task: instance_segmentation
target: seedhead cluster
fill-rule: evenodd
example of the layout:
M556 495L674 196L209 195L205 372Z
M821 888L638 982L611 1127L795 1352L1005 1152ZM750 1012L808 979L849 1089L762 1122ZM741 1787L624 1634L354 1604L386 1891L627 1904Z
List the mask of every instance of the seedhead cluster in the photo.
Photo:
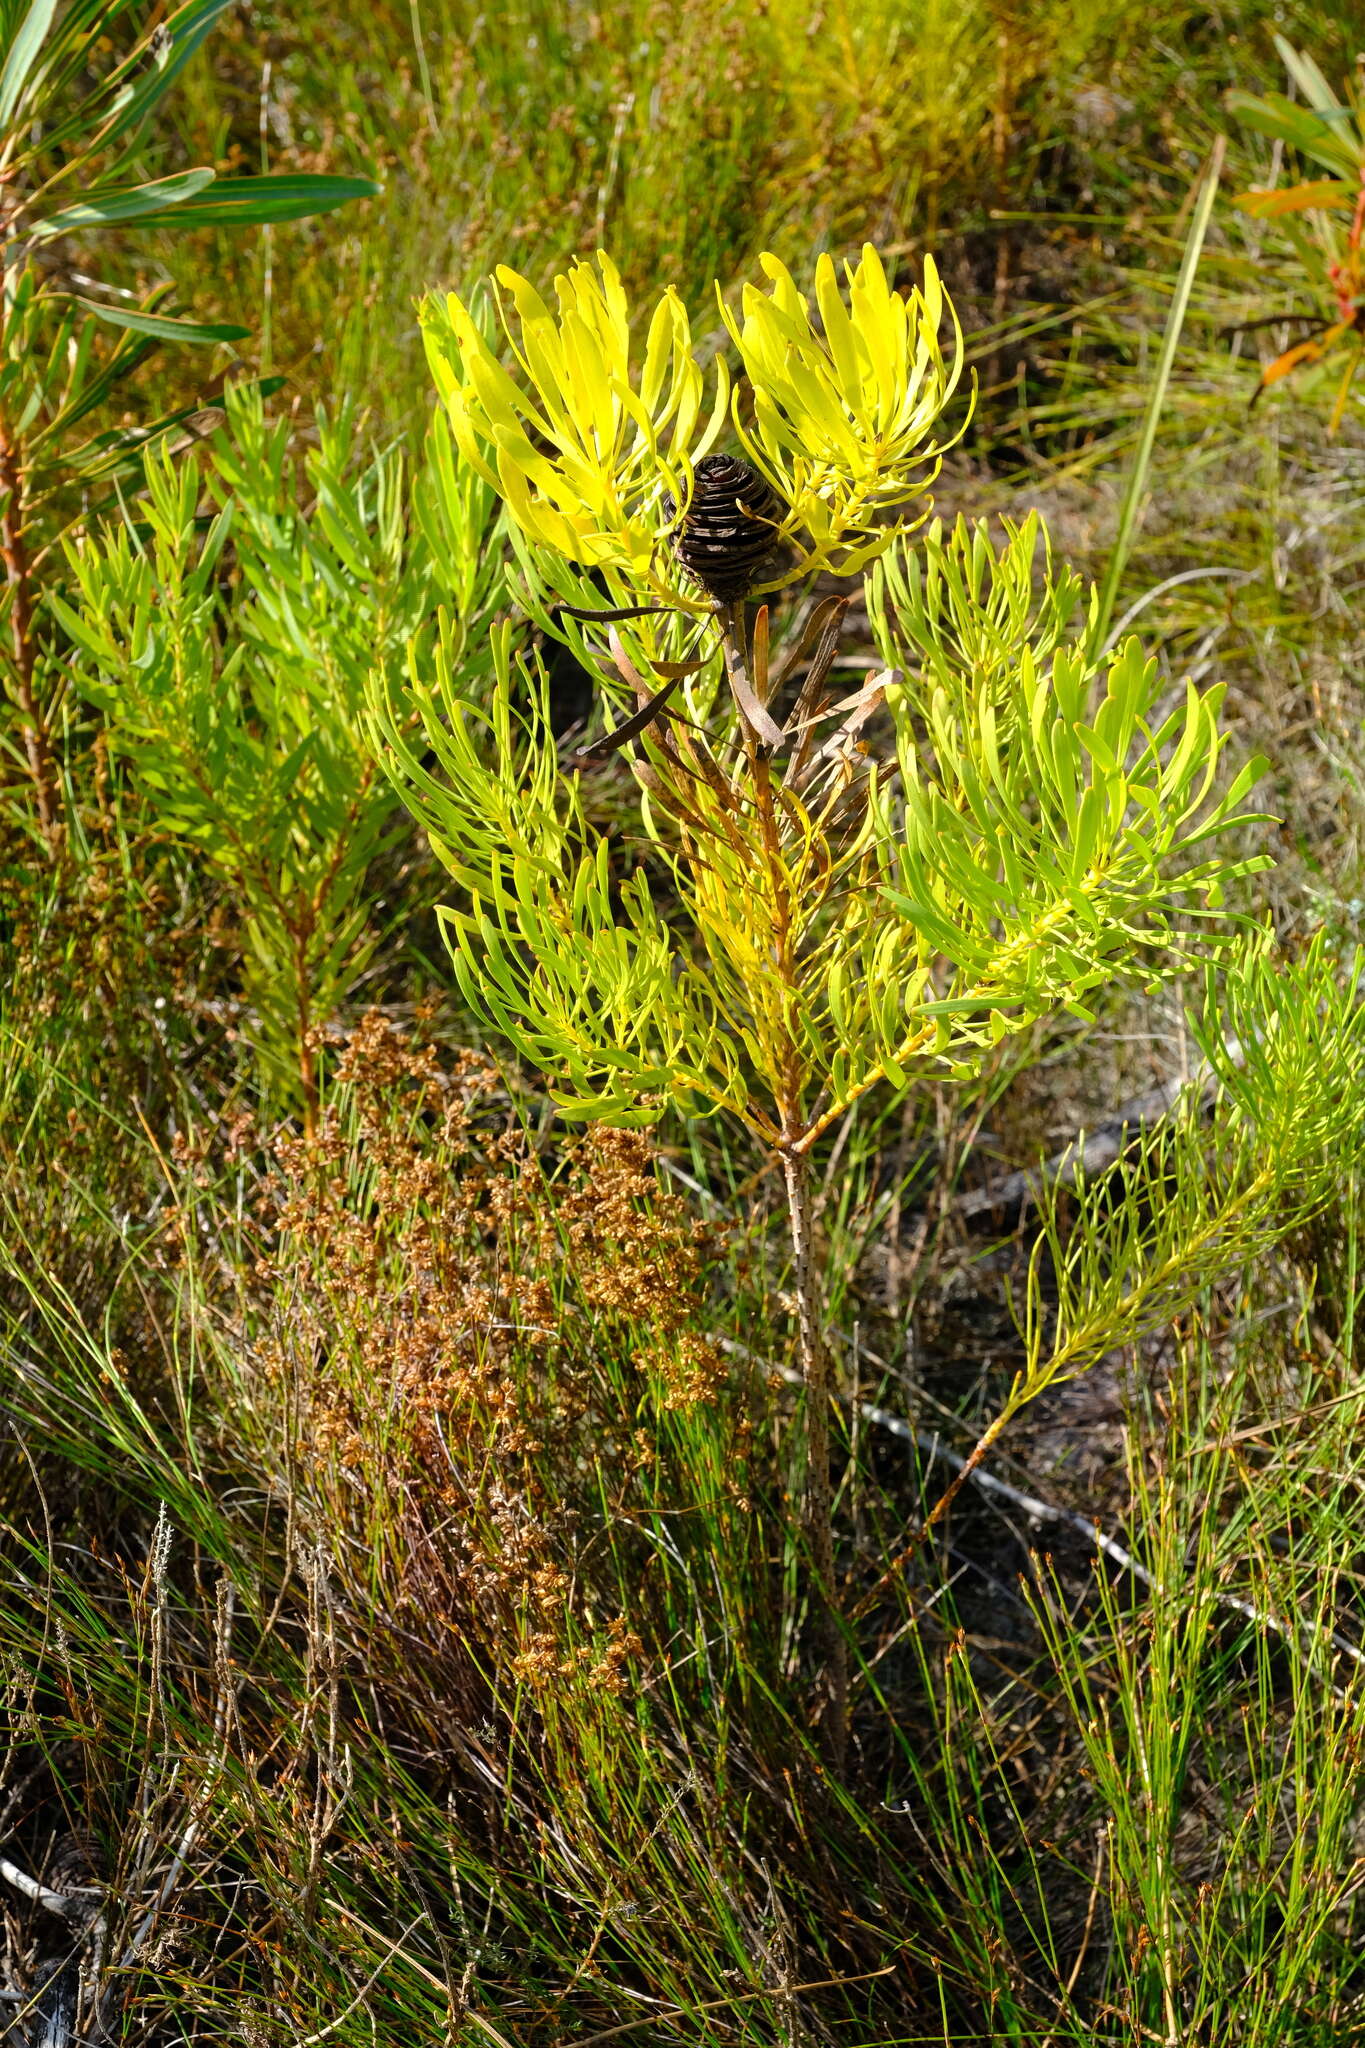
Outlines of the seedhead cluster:
M357 1570L383 1579L390 1677L407 1692L415 1669L427 1670L437 1699L497 1698L504 1683L621 1683L639 1637L606 1584L578 1564L579 1534L605 1481L628 1517L670 1484L662 1417L725 1406L728 1375L719 1350L699 1332L710 1237L659 1184L646 1137L600 1127L545 1159L515 1124L498 1074L480 1054L444 1059L373 1012L341 1048L335 1088L314 1137L281 1138L257 1216L261 1237L252 1292L233 1312L261 1385L252 1412L260 1463L294 1499L297 1519L328 1550L332 1577L362 1600ZM725 1485L736 1506L745 1496L747 1430L717 1412L707 1424L727 1431L733 1464ZM289 1441L271 1434L271 1417L293 1417Z

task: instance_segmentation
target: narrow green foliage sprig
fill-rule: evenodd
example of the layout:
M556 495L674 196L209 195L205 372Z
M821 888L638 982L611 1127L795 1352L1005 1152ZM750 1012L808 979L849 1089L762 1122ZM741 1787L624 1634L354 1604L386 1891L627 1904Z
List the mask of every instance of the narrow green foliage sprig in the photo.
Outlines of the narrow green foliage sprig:
M365 456L353 411L319 419L317 444L304 461L313 505L298 509L290 421L267 421L258 393L228 394L229 431L216 439L207 472L152 449L144 459L145 494L128 516L67 551L73 595L51 601L74 652L75 685L101 712L111 751L161 829L195 848L225 892L245 952L246 1035L258 1050L273 1089L301 1096L311 1120L320 1096L316 1036L371 960L384 928L366 894L366 874L402 828L402 815L365 742L365 691L372 668L391 668L444 600L475 633L499 601L502 582L485 534L493 516L492 495L475 477L449 493L409 474L399 450ZM438 472L449 451L438 428L431 463ZM205 484L215 510L206 521L198 509Z
M434 681L409 668L407 694L373 693L380 741L405 796L432 836L434 849L467 896L467 907L447 908L442 917L458 980L467 997L543 1072L565 1113L625 1124L657 1121L663 1099L728 1107L744 1115L750 1096L740 1055L705 965L681 957L642 868L621 877L603 839L591 844L578 778L563 772L549 734L542 672L513 657L510 632L504 626L489 637L494 666L492 698L467 691L448 640L433 652ZM514 692L529 699L530 713L514 702ZM428 749L441 774L423 762Z
M1340 962L1325 932L1317 934L1297 961L1278 959L1268 931L1248 942L1220 974L1209 971L1201 1009L1190 1021L1218 1091L1211 1115L1203 1113L1200 1089L1190 1089L1178 1116L1152 1133L1127 1164L1119 1191L1077 1183L1067 1199L1081 1210L1063 1221L1057 1196L1043 1195L1043 1230L1035 1249L1022 1317L1028 1361L1006 1403L1011 1413L1049 1386L1084 1371L1106 1352L1168 1326L1179 1312L1220 1280L1246 1271L1287 1232L1303 1225L1365 1161L1365 952Z
M57 854L64 840L66 799L56 741L66 714L67 663L44 600L64 568L63 539L84 522L116 507L119 486L137 489L143 450L219 397L222 379L203 379L198 400L159 416L99 424L99 415L158 346L169 341L231 351L250 331L232 322L197 321L172 314L173 285L165 278L129 289L106 277L73 290L63 244L147 229L183 230L219 224L240 230L320 215L380 189L371 179L307 173L220 178L211 165L146 178L146 130L173 85L228 9L228 0L188 0L145 22L129 0L30 0L29 6L8 5L0 21L0 711L0 771L7 755L20 767L25 800L8 806ZM0 772L0 801L12 778Z
M969 689L975 697L1003 703L1009 695L1011 674L1026 647L1036 663L1046 664L1055 650L1086 636L1095 598L1072 568L1054 561L1050 539L1036 511L1020 522L1002 521L1007 546L993 546L987 524L959 517L950 529L935 518L919 538L898 533L870 570L865 583L869 620L879 652L886 667L923 675L945 689Z

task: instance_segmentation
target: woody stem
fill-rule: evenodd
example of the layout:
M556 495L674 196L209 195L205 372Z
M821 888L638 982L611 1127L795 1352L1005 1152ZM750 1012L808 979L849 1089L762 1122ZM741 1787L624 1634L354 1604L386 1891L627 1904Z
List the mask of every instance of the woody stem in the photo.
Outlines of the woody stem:
M799 920L793 880L784 858L770 753L749 710L764 714L768 689L763 635L751 641L741 601L727 607L723 627L726 661L743 720L745 760L759 829L762 869L758 886L768 923L766 947L779 988L781 1058L778 1108L783 1134L778 1148L786 1188L798 1330L798 1353L805 1392L802 1533L810 1565L808 1653L815 1675L816 1711L825 1757L834 1770L842 1771L847 1749L848 1678L847 1643L839 1618L834 1568L833 1499L830 1466L830 1360L823 1336L823 1287L814 1245L809 1150L800 1143L805 1131L803 1059L797 1027L800 963L797 941Z
M813 1247L809 1157L784 1145L781 1155L786 1188L793 1257L800 1365L805 1391L805 1439L806 1465L802 1526L811 1564L811 1641L817 1657L817 1708L823 1748L833 1769L842 1770L847 1750L848 1686L847 1644L840 1620L834 1570L829 1418L831 1397L829 1355L823 1336L821 1276Z

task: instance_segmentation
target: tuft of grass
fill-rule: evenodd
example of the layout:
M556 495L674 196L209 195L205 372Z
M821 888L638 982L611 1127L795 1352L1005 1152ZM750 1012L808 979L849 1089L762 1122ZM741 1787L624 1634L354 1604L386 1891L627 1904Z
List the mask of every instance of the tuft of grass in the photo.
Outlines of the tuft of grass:
M322 6L262 9L223 22L212 68L187 71L175 105L198 162L210 137L224 166L342 172L377 166L385 191L336 223L264 231L253 245L210 234L157 250L170 273L218 281L223 308L262 307L261 359L315 402L361 391L385 423L408 427L426 411L427 388L414 305L427 289L467 289L501 260L544 282L573 255L608 247L632 293L670 283L696 305L714 277L737 278L765 246L808 273L818 252L872 240L909 258L934 250L961 305L978 305L983 328L1011 316L1039 274L1072 296L1072 278L1149 250L1152 215L1169 212L1171 175L1194 174L1225 90L1264 87L1277 71L1271 33L1311 43L1328 69L1352 62L1355 18L1348 0L1239 0L1234 25L1191 3L1055 0L1028 9L1008 0L870 0L868 5L756 9L743 0L613 0L591 9L527 0L488 10L465 0L390 0L358 17ZM1003 362L993 346L985 358L993 385Z
M37 1261L10 1194L4 1270L12 1418L3 1478L13 1840L40 1874L73 1856L102 1908L79 1944L81 2009L156 2039L292 2043L308 2037L549 2042L625 2028L659 2043L785 2043L816 2027L838 2043L1185 2039L1171 2027L1310 2041L1355 2010L1359 1673L1349 1499L1362 1478L1352 1336L1360 1303L1357 1196L1134 1359L1124 1456L1128 1569L1036 1555L1028 1528L965 1499L930 1548L887 1581L916 1476L882 1457L875 1419L844 1439L857 1509L848 1566L879 1592L859 1639L854 1776L837 1786L812 1752L793 1685L789 1562L765 1553L761 1496L779 1483L764 1295L707 1300L708 1227L660 1186L638 1133L534 1139L483 1056L443 1059L375 1015L350 1040L316 1138L189 1124L136 1244L69 1189L66 1214L128 1249L101 1323ZM1003 1636L972 1587L1022 1570Z

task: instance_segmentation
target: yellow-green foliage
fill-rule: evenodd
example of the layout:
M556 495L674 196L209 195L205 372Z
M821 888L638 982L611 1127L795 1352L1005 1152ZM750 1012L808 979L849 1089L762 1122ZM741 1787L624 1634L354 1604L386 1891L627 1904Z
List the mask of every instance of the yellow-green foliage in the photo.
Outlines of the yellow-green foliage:
M706 608L659 551L679 506L689 501L694 463L717 442L729 412L746 451L790 508L776 538L798 540L797 562L761 587L773 589L824 568L850 574L884 550L891 537L873 518L925 489L940 465L943 444L934 431L961 371L961 334L930 259L923 288L904 298L890 289L881 260L870 246L845 271L846 304L830 257L816 265L815 296L822 332L813 328L809 302L777 257L761 257L770 290L746 286L738 319L726 312L748 386L732 394L723 358L715 362L715 397L703 424L704 378L694 359L688 313L674 290L664 290L651 314L642 358L633 358L628 301L614 264L603 254L554 280L555 312L526 279L503 265L496 271L502 327L522 380L505 370L469 307L454 293L425 307L428 356L462 456L503 497L524 542L578 566L615 572L626 591L701 614ZM957 353L946 364L939 337L945 317L952 323ZM743 405L752 396L755 425L746 426Z
M822 341L782 265L768 259L772 294L746 294L739 342L756 423L744 446L793 495L789 527L813 534L796 570L899 552L870 589L887 669L869 683L848 721L810 672L784 728L771 718L766 609L748 636L739 607L702 617L700 659L654 670L684 688L687 722L643 733L641 830L668 888L658 892L644 863L625 875L586 830L579 782L561 769L542 707L518 731L510 640L500 637L492 707L475 700L443 659L432 683L418 654L409 675L421 742L386 683L374 695L398 779L467 897L446 924L463 991L550 1079L556 1098L574 1116L651 1117L661 1102L738 1112L765 1141L804 1148L879 1081L975 1073L990 1047L1060 1005L1084 1011L1090 993L1139 956L1156 973L1185 957L1172 914L1198 897L1215 910L1227 869L1208 844L1242 819L1255 761L1218 792L1220 690L1188 690L1158 716L1159 670L1132 639L1103 661L1063 635L1077 592L1063 577L1040 603L1051 627L1036 629L1031 584L1039 528L1030 521L998 553L965 529L928 550L933 603L923 602L902 529L862 530L868 507L912 496L951 388L936 335L945 308L931 272L921 298L894 298L871 249L848 275L852 319L821 264ZM625 297L610 266L558 280L559 325L521 279L506 278L520 315L518 358L529 393L501 369L458 300L434 351L457 441L504 488L528 573L546 587L586 562L610 567L617 604L685 595L659 574L658 506L700 413L700 379L679 354L686 320L671 294L655 310L643 369L631 371ZM971 644L985 621L1000 645L993 669L924 660L898 646L900 611L933 653ZM884 702L895 742L870 766L857 733ZM651 649L642 637L638 672L612 633L618 671L643 694ZM727 712L717 686L722 650L738 700ZM678 420L672 462L658 454L661 428ZM694 944L678 936L675 904L682 905Z
M300 1087L310 1116L318 1109L316 1035L369 964L383 928L365 886L372 864L401 828L400 814L361 736L368 675L394 661L444 600L474 629L502 598L497 558L483 547L492 497L473 475L454 476L443 431L432 434L430 470L411 480L399 450L364 458L352 409L318 421L317 444L304 465L313 505L301 513L289 453L290 421L267 422L257 393L230 394L227 424L204 467L155 450L145 456L140 525L121 517L69 547L70 598L51 601L69 642L68 667L81 695L101 710L109 752L165 836L193 847L224 894L221 907L246 956L247 1013L243 1032L287 1097ZM211 522L196 516L203 491L216 508Z

